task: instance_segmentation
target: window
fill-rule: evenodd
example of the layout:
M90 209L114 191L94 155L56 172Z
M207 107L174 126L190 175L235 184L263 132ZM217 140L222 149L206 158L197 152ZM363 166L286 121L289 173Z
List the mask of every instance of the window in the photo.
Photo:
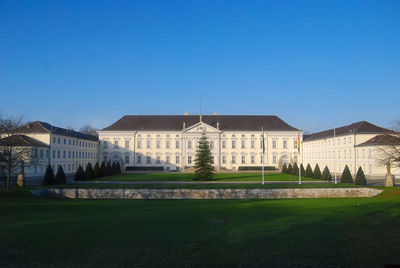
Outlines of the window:
M255 149L255 141L253 140L251 140L251 149Z
M226 140L223 140L222 143L222 148L225 149L226 149Z
M69 138L69 145L71 145L71 140Z
M103 145L104 149L108 149L108 141L103 141Z
M255 164L255 157L253 154L251 157L251 164Z
M276 164L277 162L277 156L275 155L273 155L273 163Z
M351 141L351 137L348 138L348 142L350 145Z
M232 164L236 164L236 156L232 156Z
M34 148L36 149L33 149L33 155L36 159L38 156L38 149Z
M344 158L346 158L346 150L344 150Z
M241 163L244 164L246 163L246 157L245 156L241 156Z
M72 157L74 160L75 156L75 151L72 151Z
M276 149L276 143L277 145L276 140L273 140L272 143L272 148L275 149Z
M166 156L166 163L169 164L170 164L170 156L168 156L170 155Z
M294 149L298 149L298 141L296 140L294 140Z
M368 149L368 158L371 158L371 149Z
M55 145L56 141L56 137L53 137L53 142Z
M129 155L125 155L125 164L129 164L130 160L129 157L130 159Z
M151 140L147 139L146 144L146 148L149 149L151 148Z
M214 142L212 139L210 142L210 149L213 149L214 147Z
M58 139L58 144L62 143L61 142L61 139L59 137Z
M161 159L160 156L156 156L156 164L160 164L161 163Z
M137 157L137 164L141 164L142 162L142 157L143 156L139 155Z
M159 149L161 148L161 140L157 139L156 142L156 148Z
M287 149L287 142L285 139L283 142L283 148L286 149Z
M338 151L338 159L340 159L340 151Z
M49 155L50 151L48 150L46 150L46 158L49 158Z
M245 147L245 140L241 140L241 149L245 149L246 145Z
M222 156L222 163L225 164L226 164L226 156L224 156L226 155Z
M118 149L118 147L119 149L118 140L114 140L114 149Z
M151 164L151 157L149 156L147 156L146 161L147 164Z
M63 151L63 159L67 158L66 157L66 151Z
M170 149L170 140L167 140L166 143L166 148L169 149Z
M297 164L298 160L298 156L294 156L294 162L296 162Z
M264 163L264 160L262 154L261 156L260 160L261 158L261 163Z
M66 139L64 137L64 145L66 145Z
M180 147L180 141L178 140L176 140L176 149L179 149Z
M178 155L177 154L175 160L176 164L179 164L180 162L180 156Z
M363 148L362 150L362 157L364 160L365 156L365 152Z
M44 151L42 148L40 151L40 158L42 159L44 156Z
M236 147L236 141L234 140L232 140L232 149L235 149Z
M187 146L188 144L188 149L192 149L192 142L193 141L189 140Z
M130 141L129 140L125 140L125 148L128 149L129 149L130 145Z
M337 140L338 144L339 146L340 144L340 139Z
M346 138L343 138L343 144L346 144Z
M188 156L188 164L191 164L192 162L192 156Z
M142 140L138 140L137 147L139 149L143 148L142 147Z
M349 158L351 158L351 150L349 150Z
M59 160L61 156L60 151L59 149L57 152L57 157Z

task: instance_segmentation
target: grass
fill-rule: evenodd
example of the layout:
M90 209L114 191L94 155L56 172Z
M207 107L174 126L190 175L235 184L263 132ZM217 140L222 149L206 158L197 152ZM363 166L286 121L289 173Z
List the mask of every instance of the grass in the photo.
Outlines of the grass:
M310 199L260 200L52 200L32 196L26 189L0 193L0 267L73 267L80 266L101 267L154 266L227 267L248 266L301 267L381 267L385 264L400 264L398 246L400 242L400 188L386 190L375 198Z
M130 174L123 174L104 177L96 180L103 181L193 181L194 173L142 173L144 174L136 173ZM261 174L260 172L258 173L216 173L213 178L217 181L262 181ZM287 174L273 173L266 173L265 176L265 181L294 181L298 180L298 176L294 175ZM307 178L302 178L303 180L312 181L314 179Z

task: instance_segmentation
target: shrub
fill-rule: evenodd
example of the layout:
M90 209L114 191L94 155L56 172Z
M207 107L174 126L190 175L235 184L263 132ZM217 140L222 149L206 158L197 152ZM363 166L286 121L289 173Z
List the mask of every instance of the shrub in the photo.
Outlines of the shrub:
M106 171L106 176L108 176L112 175L112 170L110 161L107 162Z
M238 169L239 171L244 170L257 170L261 171L262 170L262 166L239 166ZM277 169L273 166L264 166L264 170L275 170ZM127 169L128 171L128 168Z
M358 185L365 185L363 186L367 185L367 182L363 171L361 167L362 166L360 166L357 172L355 180L355 184Z
M107 176L107 168L105 162L103 161L100 168L101 172L101 175L102 177Z
M48 165L46 169L46 170L43 181L43 185L52 185L56 183L55 177L51 165Z
M292 172L292 166L290 162L287 169L287 174L291 174Z
M328 167L326 166L323 171L321 177L321 179L329 181L331 181L331 175Z
M121 174L121 169L120 164L121 163L117 162L116 167L116 174Z
M300 165L301 175L304 176L305 176L306 172L304 168L303 164Z
M86 179L93 179L94 177L94 173L91 163L88 163L85 170L85 175Z
M295 175L299 175L299 169L297 163L294 163L291 174Z
M84 181L86 179L85 174L82 167L81 166L80 164L75 174L74 179L76 181Z
M309 163L306 168L305 175L305 177L312 178L313 176L313 172L311 167Z
M101 174L101 170L97 161L96 163L93 170L94 174L94 178L98 178L102 177Z
M351 173L347 165L346 165L343 171L341 178L341 183L354 183L353 180Z
M116 162L113 162L110 169L110 175L115 175L116 173Z
M55 179L56 183L59 184L65 184L66 182L66 178L65 174L61 165L60 165L57 172Z
M318 164L317 163L314 170L313 177L311 178L316 179L321 179L321 172Z
M286 163L285 163L282 168L282 172L281 170L282 173L287 174L288 172L287 168Z

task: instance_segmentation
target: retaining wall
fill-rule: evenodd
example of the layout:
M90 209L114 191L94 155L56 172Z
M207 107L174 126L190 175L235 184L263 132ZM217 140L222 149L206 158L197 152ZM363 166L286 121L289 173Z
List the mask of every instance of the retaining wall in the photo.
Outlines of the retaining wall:
M316 189L44 189L33 191L34 194L53 198L93 199L267 199L290 198L329 198L352 197L372 197L382 192L381 190L370 188L320 188Z

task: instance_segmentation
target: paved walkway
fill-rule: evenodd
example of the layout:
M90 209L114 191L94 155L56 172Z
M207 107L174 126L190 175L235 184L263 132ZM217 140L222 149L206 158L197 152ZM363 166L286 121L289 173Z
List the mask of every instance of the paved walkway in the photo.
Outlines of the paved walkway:
M261 181L76 181L73 183L80 184L261 184ZM265 184L298 184L298 181L265 181ZM315 184L326 183L325 181L302 181L302 184Z

